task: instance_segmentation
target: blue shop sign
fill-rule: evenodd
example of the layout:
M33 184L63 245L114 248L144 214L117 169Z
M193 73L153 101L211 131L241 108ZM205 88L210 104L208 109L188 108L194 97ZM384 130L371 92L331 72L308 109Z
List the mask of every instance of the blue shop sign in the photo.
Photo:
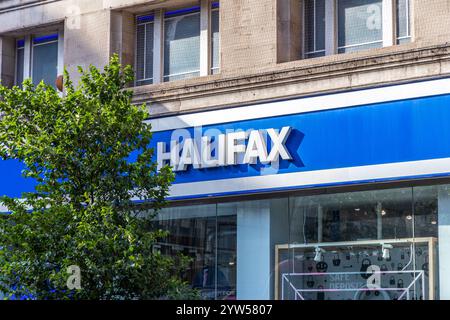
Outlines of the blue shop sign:
M170 164L176 168L176 180L171 190L171 199L178 199L296 189L326 186L444 176L450 175L450 79L440 79L400 85L289 100L150 120L154 129L152 146L161 165ZM2 177L0 193L16 196L23 191L31 191L33 184L20 177L20 165L12 161L2 161L0 166Z

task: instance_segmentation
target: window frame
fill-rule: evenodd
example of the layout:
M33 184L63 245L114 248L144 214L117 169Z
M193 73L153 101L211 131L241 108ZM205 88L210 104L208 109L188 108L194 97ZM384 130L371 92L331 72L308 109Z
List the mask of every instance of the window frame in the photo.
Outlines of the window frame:
M42 34L36 35L31 38L31 46L30 67L30 77L33 81L35 69L34 68L35 48L41 46L43 46L56 43L58 44L59 39L57 33L52 33L50 34ZM41 41L43 42L35 43L36 39L42 38L46 38L44 37L55 38L56 36L56 39L45 40ZM58 60L59 58L57 54L57 59L56 64L58 67ZM58 68L57 66L56 76L57 78L58 74ZM55 79L56 82L56 77ZM50 84L53 85L55 84Z
M34 47L53 43L57 43L57 59L56 63L57 67L56 77L63 74L64 68L64 37L62 29L58 29L53 31L26 35L15 39L15 67L14 84L18 86L22 85L22 83L18 83L19 77L18 73L19 65L18 54L19 50L23 50L23 67L22 81L29 79L33 80ZM43 43L34 43L35 39L43 37L53 37L57 39L46 41L41 42ZM55 83L46 83L49 85L55 86ZM18 45L22 43L24 45Z
M219 66L213 69L212 44L211 19L213 11L220 11L220 1L214 0L200 0L190 5L172 8L156 9L145 14L135 16L135 64L135 70L138 70L138 27L145 23L139 23L139 19L149 16L153 16L152 22L154 26L153 37L153 73L152 78L145 78L145 72L143 79L137 79L137 71L135 71L135 76L134 86L138 86L156 84L175 81L179 79L171 80L167 78L179 75L198 73L200 77L216 74L220 72L220 53L219 56ZM181 10L188 10L197 8L200 12L187 12L182 15L196 14L200 14L200 69L195 71L178 74L164 75L164 44L165 39L164 35L165 29L164 30L165 20L172 18L164 16L166 13ZM141 83L151 80L150 84ZM146 56L147 47L144 52L144 56ZM219 37L219 49L220 47L220 35ZM190 78L197 78L195 76ZM182 78L181 80L189 78Z
M380 48L403 44L399 42L404 39L410 39L409 43L413 41L413 37L412 33L413 27L413 19L411 18L412 8L412 3L410 0L406 0L408 5L406 10L408 14L407 17L408 35L401 38L397 36L398 25L397 18L397 0L381 0L382 8L382 39L365 43L354 44L345 46L338 46L339 40L338 26L339 18L338 16L339 0L325 0L325 54L320 57L338 54L344 54L347 52L339 52L343 49L362 46L370 44L381 43ZM306 13L306 5L301 5L302 23L302 50L301 55L303 59L311 59L316 57L307 57L313 53L311 52L306 52L305 50L308 39L306 35L305 19ZM370 50L374 49L365 48L354 52ZM314 37L316 33L316 25L314 25ZM306 4L304 0L302 4Z
M192 77L180 78L183 79L187 79L197 77L202 75L202 57L201 52L205 49L202 46L202 14L203 14L201 6L195 6L185 9L190 11L180 14L173 12L178 10L169 11L165 11L163 15L163 22L162 43L163 43L162 47L163 51L161 59L162 63L162 71L163 75L162 82L169 82L179 80L170 80L171 77L175 77L187 75L195 75ZM199 65L198 69L190 71L178 73L169 74L165 75L165 49L165 34L166 30L165 28L167 20L173 20L178 18L176 17L185 17L194 16L199 14L200 22L199 35L200 43L199 47L200 55L199 60ZM171 16L165 16L170 12ZM196 73L199 76L195 76ZM210 25L210 23L207 24Z
M24 79L25 67L25 40L23 39L15 39L15 63L14 80L14 84L20 86L22 83ZM22 81L21 80L19 84L19 50L23 50L22 72L22 73L21 77Z
M221 43L220 38L220 5L219 1L211 1L210 23L210 38L211 48L210 57L211 61L210 66L210 73L212 74L216 74L220 72L220 65L221 67L220 58L220 48ZM212 18L213 12L218 12L219 14L219 40L217 45L219 54L218 61L218 66L214 68L213 61L213 54L212 45L213 41L212 22Z

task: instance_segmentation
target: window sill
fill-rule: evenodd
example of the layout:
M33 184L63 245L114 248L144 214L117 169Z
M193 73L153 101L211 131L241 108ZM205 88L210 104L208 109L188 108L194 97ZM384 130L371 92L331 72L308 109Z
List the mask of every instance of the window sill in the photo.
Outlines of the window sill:
M214 81L218 80L222 77L220 72L212 75L194 77L186 79L174 80L160 83L156 84L150 84L131 87L130 89L134 91L135 97L140 96L138 95L153 92L159 92L164 93L175 89L193 87Z
M240 70L233 73L224 71L220 74L181 81L137 87L133 88L135 94L133 99L137 103L149 102L164 107L156 108L155 114L162 115L199 110L229 107L242 104L287 97L309 95L346 89L364 87L402 81L409 81L420 78L441 75L439 65L447 60L450 65L450 43L417 47L416 43L409 43L396 46L345 54L339 54L330 56L279 63L260 70L251 69L247 70ZM430 64L436 65L427 74L413 71L416 66ZM357 77L372 74L370 79L356 81ZM392 76L393 69L399 69L403 71ZM412 70L408 75L405 70ZM283 90L289 86L290 90ZM221 98L214 99L214 95ZM283 88L278 91L274 88Z

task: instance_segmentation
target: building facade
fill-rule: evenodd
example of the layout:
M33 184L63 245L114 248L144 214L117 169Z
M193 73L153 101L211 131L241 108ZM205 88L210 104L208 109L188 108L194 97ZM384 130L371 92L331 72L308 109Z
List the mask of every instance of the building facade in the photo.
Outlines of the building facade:
M170 206L159 214L156 223L171 233L157 245L161 252L172 255L182 253L193 258L184 278L201 292L203 299L389 300L400 299L450 299L450 101L450 0L118 0L0 0L0 71L2 83L12 86L27 78L52 84L65 66L75 79L77 66L105 65L113 53L118 53L123 63L133 65L135 70L134 102L148 104L154 135L153 144L159 166L171 165L176 173L176 180L171 189ZM20 164L0 163L2 178L0 193L14 196L33 187L20 178Z

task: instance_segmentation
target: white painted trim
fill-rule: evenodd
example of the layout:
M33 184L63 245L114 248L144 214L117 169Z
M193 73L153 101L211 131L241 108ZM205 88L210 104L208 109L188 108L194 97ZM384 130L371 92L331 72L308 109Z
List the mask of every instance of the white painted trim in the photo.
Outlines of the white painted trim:
M383 43L383 47L387 47L395 45L396 40L395 37L395 9L394 0L382 0L382 19Z
M200 7L200 76L206 76L210 73L211 57L211 49L210 42L211 33L210 29L211 13L211 5L210 0L201 0Z
M266 175L238 178L208 181L178 184L172 185L170 189L170 197L192 197L211 194L223 194L237 192L259 190L266 190L284 188L289 188L326 185L331 184L342 184L362 181L432 175L450 173L450 158L438 159L364 166L303 172L283 174Z
M221 22L220 11L220 7L214 8L211 7L210 15L209 19L210 19L210 29L209 45L210 49L209 53L210 65L210 74L215 74L214 71L219 70L220 72L222 55L220 54L221 50L221 25L220 27ZM215 11L219 13L219 32L218 48L219 56L218 65L217 67L213 67L212 44L213 35L211 29L212 31L212 24L211 19L212 21L212 15ZM211 4L212 6L212 1Z
M163 68L164 62L163 58L164 38L164 15L163 10L156 10L154 16L154 33L153 44L154 48L153 55L153 84L157 84L162 82L163 76Z
M333 55L337 53L337 5L336 0L326 0L325 5L325 49L326 55Z
M30 78L31 78L31 68L32 50L31 37L32 36L28 35L24 37L24 56L23 75L23 80Z
M61 27L58 31L58 46L57 65L57 76L62 75L63 75L64 71L64 29L62 28Z
M438 235L439 243L438 247L439 267L439 295L441 300L450 300L450 196L445 187L439 189L438 198Z
M328 110L393 101L423 97L445 94L450 94L450 79L439 79L399 85L339 93L274 102L257 104L248 106L209 111L183 115L151 119L145 122L151 123L153 132L216 124L287 115Z
M343 46L338 47L338 50L359 47L370 45L372 44L383 43L383 40L376 40L378 41L373 41L369 42L359 43Z
M48 41L40 43L32 44L33 47L45 46L46 45L56 43L59 41L57 40L51 40L53 41Z

